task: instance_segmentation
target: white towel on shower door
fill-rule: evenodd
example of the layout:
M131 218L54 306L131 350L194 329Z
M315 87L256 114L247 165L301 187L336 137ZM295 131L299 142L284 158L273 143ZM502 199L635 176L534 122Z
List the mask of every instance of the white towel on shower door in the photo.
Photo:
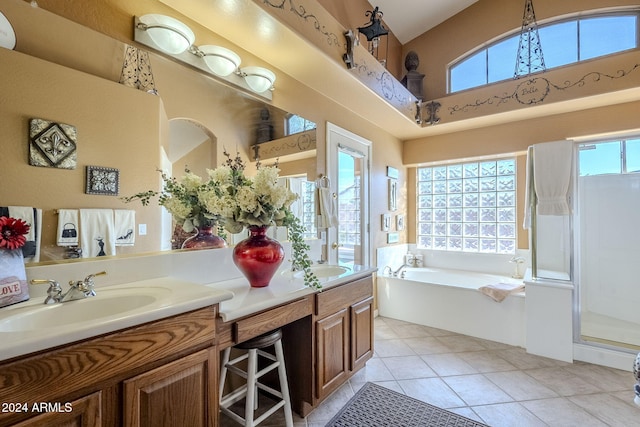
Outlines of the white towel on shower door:
M114 213L112 209L80 209L80 239L83 257L87 258L103 256L115 255L115 238Z

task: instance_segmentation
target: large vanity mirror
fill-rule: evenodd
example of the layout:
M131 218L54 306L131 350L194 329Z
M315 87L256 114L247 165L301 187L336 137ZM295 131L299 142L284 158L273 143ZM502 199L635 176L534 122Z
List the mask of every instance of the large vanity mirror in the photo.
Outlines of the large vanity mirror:
M125 62L127 44L39 9L33 9L23 2L13 2L0 8L12 23L24 49L0 49L0 61L3 76L0 85L3 101L0 105L0 139L3 144L3 181L0 206L22 206L38 208L41 212L40 251L35 261L42 263L69 261L73 254L58 242L60 212L64 210L95 209L135 210L134 245L115 247L115 256L145 253L171 249L171 236L167 234L166 213L156 204L123 203L121 197L152 189L158 190L162 183L157 169L168 170L177 177L187 168L198 175L224 162L223 151L239 152L255 170L256 159L264 164L279 163L284 185L307 190L316 177L315 129L305 129L298 135L289 135L287 124L291 118L305 120L250 94L224 84L188 66L154 52L149 52L148 59L157 95L117 84ZM74 168L63 168L51 163L36 166L29 163L29 149L39 149L32 145L29 122L33 119L42 119L54 126L72 126L76 131ZM109 172L105 179L115 182L117 190L103 194L89 191L88 169ZM46 46L46 54L38 47L46 37L34 28L55 28L60 41ZM73 48L78 39L91 44L90 51ZM276 155L267 155L267 148Z

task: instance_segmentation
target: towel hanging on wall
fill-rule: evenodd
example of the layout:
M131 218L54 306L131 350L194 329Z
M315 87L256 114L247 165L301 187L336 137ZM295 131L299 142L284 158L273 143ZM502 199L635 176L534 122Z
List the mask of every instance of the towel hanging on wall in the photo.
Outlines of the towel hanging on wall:
M8 206L8 215L11 217L21 219L27 223L30 227L29 232L26 236L25 234L26 242L22 248L23 256L25 258L25 262L35 262L39 261L40 245L41 235L40 231L41 227L41 210L36 209L32 207L18 206Z
M135 242L135 210L114 209L114 223L116 240L115 245L118 246L134 246Z
M103 256L115 255L115 240L114 213L112 209L80 209L80 238L83 257L87 258Z
M69 246L77 246L79 242L78 211L77 209L58 209L57 245L62 247Z

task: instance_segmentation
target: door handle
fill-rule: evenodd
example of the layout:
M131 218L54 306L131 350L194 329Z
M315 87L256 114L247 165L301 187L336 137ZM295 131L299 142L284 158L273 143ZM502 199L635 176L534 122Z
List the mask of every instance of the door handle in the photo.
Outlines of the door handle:
M339 247L343 246L342 245L335 242L331 245L331 248L335 250L336 249Z

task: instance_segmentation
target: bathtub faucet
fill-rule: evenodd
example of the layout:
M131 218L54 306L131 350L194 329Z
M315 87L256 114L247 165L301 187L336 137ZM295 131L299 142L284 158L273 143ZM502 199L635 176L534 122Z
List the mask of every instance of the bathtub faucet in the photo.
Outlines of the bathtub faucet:
M515 271L512 277L518 279L522 279L523 277L519 270L519 265L525 263L526 260L523 257L519 256L513 256L510 260L509 262L515 264Z
M403 271L401 271L407 267L411 267L411 266L407 264L403 264L403 265L396 270L397 271L392 272L392 276L394 277L398 277L399 273L401 278L404 278L405 272Z

